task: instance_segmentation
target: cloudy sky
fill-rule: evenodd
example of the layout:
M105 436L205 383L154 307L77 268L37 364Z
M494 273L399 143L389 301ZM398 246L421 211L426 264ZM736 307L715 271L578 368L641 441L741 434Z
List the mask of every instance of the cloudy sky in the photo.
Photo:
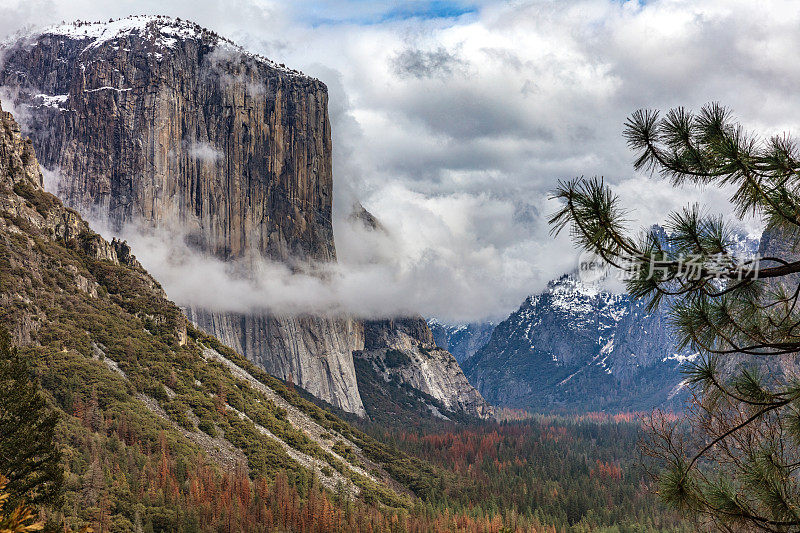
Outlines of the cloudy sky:
M699 200L724 212L726 195L718 191L672 190L649 177L635 174L621 134L625 117L640 107L699 106L713 100L731 106L744 124L766 136L784 131L800 132L800 3L789 1L523 1L389 1L147 0L105 2L94 0L4 0L0 8L0 35L8 36L21 28L77 19L100 20L132 14L164 14L193 20L251 49L323 80L329 87L335 154L336 242L346 281L326 297L350 299L344 309L362 306L365 314L387 314L412 310L454 321L502 317L555 276L574 267L576 254L565 238L551 239L545 220L555 207L546 197L559 179L602 174L629 204L635 223L649 224L663 219L668 210ZM388 237L369 240L343 222L354 198L359 200L388 228ZM380 263L381 271L364 267Z

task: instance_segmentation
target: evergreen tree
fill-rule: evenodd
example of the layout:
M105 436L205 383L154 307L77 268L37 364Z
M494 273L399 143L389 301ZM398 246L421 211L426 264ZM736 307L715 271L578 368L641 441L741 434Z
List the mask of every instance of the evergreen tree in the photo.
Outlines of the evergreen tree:
M23 499L30 504L53 503L59 498L63 482L63 470L60 463L61 455L56 442L55 430L58 418L56 413L49 409L36 381L27 365L12 345L10 336L6 330L0 328L0 473L8 479L6 490L11 496L11 500Z
M654 171L671 180L673 187L688 183L734 189L731 200L736 218L754 215L764 219L767 235L782 242L781 255L754 259L736 257L732 250L734 241L729 220L706 214L696 205L670 215L665 238L652 230L631 237L619 200L600 179L577 179L560 183L554 196L564 203L550 221L555 233L568 228L579 246L626 273L628 290L633 297L648 298L650 306L667 305L682 346L693 346L702 356L687 369L687 383L695 390L685 424L661 413L651 417L645 451L662 461L659 493L662 498L680 510L710 519L715 526L728 531L800 531L800 377L791 371L800 350L800 260L796 252L800 239L800 157L795 143L787 135L761 140L745 131L723 107L711 103L695 114L678 107L662 117L655 111L638 111L627 120L625 133L629 146L638 153L634 168Z

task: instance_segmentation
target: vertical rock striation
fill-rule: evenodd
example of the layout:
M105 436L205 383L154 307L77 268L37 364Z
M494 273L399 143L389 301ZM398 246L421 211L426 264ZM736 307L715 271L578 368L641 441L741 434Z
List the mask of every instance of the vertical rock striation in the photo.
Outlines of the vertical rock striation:
M300 316L284 316L249 314L219 313L192 308L185 308L188 319L211 332L225 344L244 354L271 374L293 381L318 397L346 411L363 415L364 411L356 379L352 358L353 351L363 349L363 322L349 318L332 318L306 315Z
M23 129L31 138L43 167L59 173L58 193L66 204L84 213L105 216L115 227L140 220L168 227L179 227L193 246L228 261L253 254L280 261L334 261L336 257L331 224L332 197L331 134L327 111L327 89L323 83L249 53L223 38L192 23L160 17L131 17L108 23L77 23L58 26L8 46L3 52L0 84L13 94L14 105L25 111ZM356 383L351 351L364 347L361 326L349 319L220 313L190 308L188 314L191 319L279 377L288 378L319 397L347 411L364 414Z
M332 176L330 127L327 115L327 89L322 82L273 65L192 24L151 17L134 17L109 24L63 25L47 30L30 43L21 43L6 51L0 84L18 90L16 105L23 103L28 111L24 125L32 138L43 166L61 172L59 195L75 208L101 210L117 225L137 217L162 223L177 216L197 245L225 259L241 257L254 249L273 259L299 258L329 261L335 258L331 221Z

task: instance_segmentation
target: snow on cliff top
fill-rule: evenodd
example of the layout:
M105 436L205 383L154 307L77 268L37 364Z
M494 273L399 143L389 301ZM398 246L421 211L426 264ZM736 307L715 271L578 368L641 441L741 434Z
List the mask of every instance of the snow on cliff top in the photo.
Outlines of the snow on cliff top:
M97 47L107 42L136 33L143 36L149 29L156 29L169 45L169 39L197 39L202 37L204 30L199 25L186 21L156 16L132 16L106 22L92 22L80 21L59 24L45 29L42 34L62 36L77 40L92 39L92 43L88 47Z
M305 76L300 72L289 68L282 64L278 64L260 55L251 53L229 40L193 22L159 15L136 15L104 22L79 21L60 24L43 29L39 33L43 35L61 36L72 40L89 41L84 49L86 51L134 34L144 38L150 38L160 48L174 48L179 41L192 40L207 40L217 48L227 49L254 59L287 74Z

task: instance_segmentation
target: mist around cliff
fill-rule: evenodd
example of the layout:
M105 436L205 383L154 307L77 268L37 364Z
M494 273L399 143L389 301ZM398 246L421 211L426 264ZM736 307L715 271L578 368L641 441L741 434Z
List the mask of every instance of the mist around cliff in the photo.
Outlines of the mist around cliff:
M193 306L221 312L266 312L284 314L352 315L364 318L380 318L419 314L453 320L478 320L502 315L519 304L519 292L550 278L551 272L537 272L520 257L520 272L506 272L508 258L500 258L491 249L458 254L454 249L437 250L426 246L426 242L407 242L403 233L407 228L372 229L358 219L337 221L336 238L340 260L336 263L275 262L255 254L233 261L223 261L191 246L187 234L178 223L166 223L159 227L130 224L118 230L109 229L106 216L85 214L93 228L108 238L115 237L127 240L139 261L161 284L171 299L181 306ZM430 230L441 231L432 217L427 220ZM55 180L52 173L46 173L46 183L51 187ZM426 225L426 217L418 216L414 224ZM438 235L428 235L429 239L438 240Z
M523 297L575 263L572 256L564 256L561 264L554 255L549 270L538 270L525 259L538 251L519 247L520 233L534 228L538 212L522 211L498 199L472 197L431 199L405 191L392 189L385 201L406 204L402 210L410 216L377 218L377 228L358 217L339 217L333 222L338 259L336 263L274 262L256 253L233 261L224 261L195 247L187 225L174 216L161 220L158 226L143 222L115 228L110 225L108 212L81 212L92 228L109 240L115 237L128 241L135 256L177 304L222 312L341 315L345 314L365 318L383 318L421 314L452 321L463 321L501 318L511 309L516 308ZM59 173L42 168L46 190L59 194ZM538 247L542 254L552 253L553 241L543 234L538 241L529 240L529 246ZM216 157L205 148L188 143L182 148L199 152L195 157ZM482 210L484 215L470 222L476 210ZM500 238L508 246L497 246Z
M275 262L255 253L234 261L223 261L192 246L187 229L174 217L160 221L158 228L148 224L131 224L112 230L107 213L81 213L95 230L108 239L115 237L127 240L137 258L177 304L222 312L336 315L346 314L363 318L384 318L421 314L453 323L502 319L528 295L542 291L547 282L577 267L577 252L569 244L567 234L555 240L544 230L542 220L554 206L545 196L527 209L491 195L431 198L398 188L390 188L385 197L374 197L368 208L380 224L376 228L357 217L337 217L333 222L338 259L337 263ZM652 205L633 220L646 224L673 203L655 195L648 200ZM45 188L55 193L58 187L59 174L43 169ZM643 194L634 182L618 189L625 199ZM535 265L530 262L529 257L541 258ZM723 193L715 201L724 204Z

